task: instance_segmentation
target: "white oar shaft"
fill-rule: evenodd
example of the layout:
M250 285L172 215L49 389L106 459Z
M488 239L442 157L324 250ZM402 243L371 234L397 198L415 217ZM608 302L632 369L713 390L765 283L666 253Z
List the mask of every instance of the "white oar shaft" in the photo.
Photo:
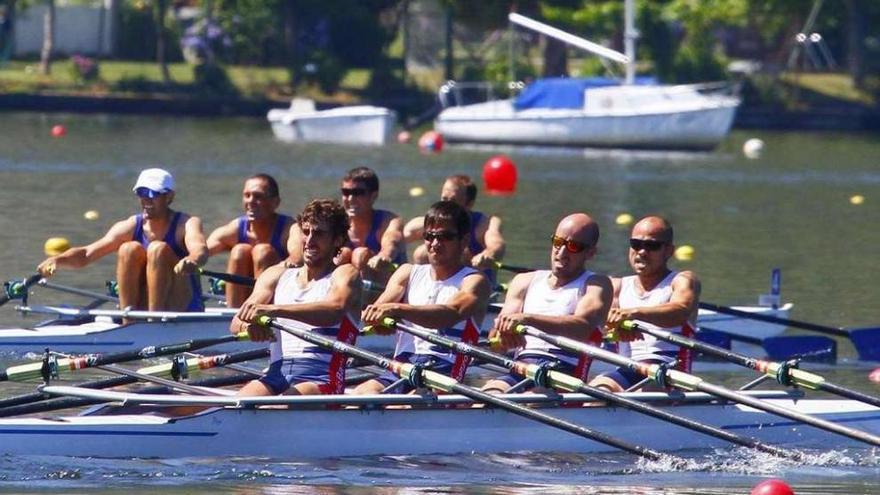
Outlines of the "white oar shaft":
M509 21L513 23L527 28L603 57L621 63L626 64L630 62L630 58L624 54L597 44L535 20L516 13L510 13L508 16Z

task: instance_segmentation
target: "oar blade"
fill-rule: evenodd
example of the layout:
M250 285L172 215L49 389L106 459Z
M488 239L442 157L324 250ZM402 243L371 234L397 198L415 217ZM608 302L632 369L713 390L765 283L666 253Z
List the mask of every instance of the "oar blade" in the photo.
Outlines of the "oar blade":
M867 328L854 329L850 331L850 338L859 356L859 360L872 361L880 361L880 327L871 327Z
M775 361L783 361L791 359L801 359L805 361L835 363L837 356L837 344L835 340L824 336L802 336L789 336L771 337L764 340L764 348L769 359Z

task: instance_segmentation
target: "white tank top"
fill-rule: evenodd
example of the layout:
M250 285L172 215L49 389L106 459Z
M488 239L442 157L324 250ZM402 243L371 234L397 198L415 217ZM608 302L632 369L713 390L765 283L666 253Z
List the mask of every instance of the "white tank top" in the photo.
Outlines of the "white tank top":
M319 302L325 299L330 289L332 272L319 279L311 281L305 288L300 287L297 280L299 272L305 267L287 269L281 276L277 284L274 297L274 304L297 304ZM331 359L331 351L303 340L286 332L275 329L275 341L270 344L270 360L274 362L281 359L315 359L329 363ZM295 320L284 318L278 318L278 322L297 328L314 332L336 340L339 327L318 327Z
M577 304L586 291L586 281L594 274L590 271L586 271L577 278L560 288L553 288L548 284L551 273L548 269L535 272L527 290L522 312L535 314L557 316L574 314ZM517 357L537 357L561 360L574 366L578 365L579 357L570 354L547 342L536 337L525 335L526 346L518 352ZM592 329L584 332L585 338Z
M466 266L450 277L444 280L434 280L431 265L412 265L412 270L410 274L406 293L403 302L413 305L445 304L455 296L460 289L465 277L479 272L475 269ZM440 346L436 346L409 333L398 331L397 336L397 342L394 355L405 353L432 355L449 362L455 362L455 354ZM460 341L468 322L462 321L450 328L440 330L440 334ZM422 329L426 328L406 320L408 325ZM478 329L481 322L475 321L475 329Z
M625 309L655 306L669 302L672 294L672 281L679 272L671 272L656 286L651 290L640 294L636 287L637 276L628 276L621 279L620 293L618 297L620 309ZM623 355L629 355L634 360L639 361L649 359L658 359L668 362L672 361L679 347L659 340L655 337L647 334L643 334L643 340L637 340L627 343L621 343L619 352ZM682 327L663 327L637 320L639 324L649 328L660 329L673 333L680 334Z

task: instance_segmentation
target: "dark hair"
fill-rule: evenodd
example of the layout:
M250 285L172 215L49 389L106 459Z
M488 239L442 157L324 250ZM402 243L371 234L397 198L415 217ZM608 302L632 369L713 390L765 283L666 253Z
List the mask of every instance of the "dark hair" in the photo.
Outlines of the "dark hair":
M341 238L345 244L349 242L348 232L350 225L348 216L345 210L336 200L330 199L316 199L309 202L301 214L297 216L297 222L301 228L304 221L314 225L324 222L328 224L333 238Z
M448 201L439 201L433 204L429 209L424 218L424 226L425 230L435 225L441 220L449 220L456 226L458 237L462 238L470 233L471 225L471 220L470 215L466 209L455 202L446 200Z
M379 180L374 170L367 167L357 167L348 171L343 178L343 181L362 182L371 193L379 190Z
M457 174L446 177L446 181L451 182L457 186L465 188L465 192L466 200L469 205L476 200L477 192L477 187L469 175Z
M279 187L277 181L271 176L267 174L263 173L258 173L248 178L247 180L258 179L262 180L266 182L268 186L267 195L272 198L279 197Z

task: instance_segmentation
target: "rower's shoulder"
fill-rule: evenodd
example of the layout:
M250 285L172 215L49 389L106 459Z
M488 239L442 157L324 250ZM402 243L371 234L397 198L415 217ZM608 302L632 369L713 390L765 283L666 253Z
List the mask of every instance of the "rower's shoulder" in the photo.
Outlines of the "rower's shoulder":
M684 270L676 273L671 282L672 289L682 289L687 288L692 290L699 291L701 287L701 283L695 272L688 270Z

